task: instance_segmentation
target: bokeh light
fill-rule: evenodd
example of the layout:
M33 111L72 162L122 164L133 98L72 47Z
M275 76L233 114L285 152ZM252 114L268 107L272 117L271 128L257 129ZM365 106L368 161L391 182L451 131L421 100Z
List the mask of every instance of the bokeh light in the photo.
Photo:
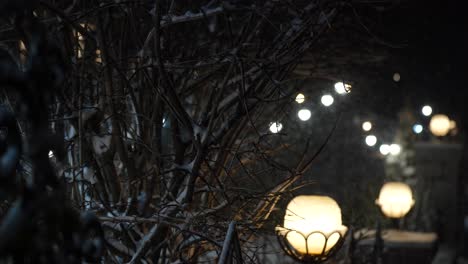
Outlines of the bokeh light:
M308 109L302 109L298 111L298 116L300 120L305 121L309 120L311 116L311 111Z
M423 130L423 126L420 124L415 124L413 127L413 132L416 134L420 134Z
M422 110L422 114L425 116L430 116L432 114L432 110L433 111L431 106L427 105L426 105L424 106L423 106Z
M388 155L390 152L390 145L386 144L382 144L379 149L380 153L383 155Z
M272 122L270 125L269 130L273 133L278 133L282 130L283 126L281 123L277 122Z
M321 98L321 102L324 106L328 107L332 105L334 101L334 99L331 95L327 94L328 95L323 95Z
M296 96L295 100L298 104L302 104L305 100L305 98L304 94L300 93Z
M365 139L365 141L367 145L372 147L373 145L374 147L377 142L377 137L373 135L368 135Z
M364 122L362 125L362 129L365 131L370 131L372 128L372 123L368 121Z

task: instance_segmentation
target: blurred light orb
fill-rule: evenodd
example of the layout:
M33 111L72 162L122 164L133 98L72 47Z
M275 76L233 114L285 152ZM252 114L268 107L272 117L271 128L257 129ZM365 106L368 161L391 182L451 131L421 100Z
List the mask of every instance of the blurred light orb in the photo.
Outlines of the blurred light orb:
M420 124L415 124L412 129L414 130L412 131L416 134L420 134L423 130L423 126Z
M375 146L377 142L377 137L373 135L368 135L365 139L366 144L371 147Z
M350 93L351 91L352 86L349 84L347 84L342 82L338 82L334 84L335 92L339 94L343 94Z
M372 123L369 121L367 121L362 124L362 129L367 132L368 130L369 132L372 128Z
M432 133L436 136L443 136L447 135L450 130L450 119L445 115L441 114L437 114L432 117L430 121L429 128Z
M278 133L282 130L283 126L281 123L277 122L272 122L270 125L269 129L271 132L272 133Z
M305 100L305 98L304 94L300 93L296 96L295 100L298 104L302 104Z
M396 155L400 154L401 150L401 146L398 144L391 144L390 147L390 154L395 156Z
M379 148L380 153L383 155L388 155L390 152L390 145L386 144L382 144Z
M54 157L54 153L51 149L48 154L49 158L53 158Z
M298 114L297 114L300 120L305 121L309 120L311 117L311 111L308 109L302 109L298 111Z
M425 116L429 116L431 115L433 111L431 106L427 105L423 106L422 110L422 114Z
M376 201L376 204L379 205L384 215L390 218L401 218L405 216L410 210L413 206L415 202L413 198L412 192L410 187L406 184L401 182L386 182L382 187L380 191L379 197Z
M398 73L394 73L393 75L393 79L395 82L399 82L401 78L400 74Z
M458 128L457 127L456 121L452 120L450 120L450 130Z
M342 224L342 220L341 209L334 199L327 196L305 195L295 197L288 205L284 219L284 228L277 227L278 231L283 234L294 249L303 254L316 255L321 255L330 251L345 234L348 228Z
M321 97L321 102L324 106L328 107L332 105L334 101L334 99L331 95L327 94Z

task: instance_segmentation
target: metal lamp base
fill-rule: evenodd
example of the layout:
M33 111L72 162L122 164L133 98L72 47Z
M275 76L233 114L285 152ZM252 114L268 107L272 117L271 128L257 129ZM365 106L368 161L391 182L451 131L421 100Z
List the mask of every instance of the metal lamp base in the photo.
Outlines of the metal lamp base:
M316 231L309 234L307 236L301 233L294 230L288 230L282 227L281 230L277 230L276 233L279 243L282 249L287 255L300 262L310 264L317 264L325 262L336 254L344 243L344 238L346 235L346 233L342 234L337 231L327 236L327 235L319 231ZM325 242L322 250L321 254L314 254L304 253L300 252L291 245L287 239L287 237L290 232L295 232L302 235L304 238L304 242L306 245L306 249L308 249L308 239L313 235L319 235L323 236ZM338 240L334 246L328 251L325 250L330 237L336 234L339 236Z

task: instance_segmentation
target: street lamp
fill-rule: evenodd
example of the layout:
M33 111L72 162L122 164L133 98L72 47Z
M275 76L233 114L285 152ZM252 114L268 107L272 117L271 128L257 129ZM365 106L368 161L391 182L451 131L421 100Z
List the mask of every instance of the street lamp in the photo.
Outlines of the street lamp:
M281 246L285 253L297 260L306 263L320 263L327 260L340 249L347 231L347 227L342 225L341 210L336 201L327 196L305 195L295 197L288 205L284 220L284 227L277 227L276 232Z
M430 131L436 136L443 136L447 135L450 130L451 124L450 125L450 120L446 115L440 114L439 114L432 116L429 126Z
M383 185L380 191L379 197L376 201L376 204L379 205L384 215L390 218L396 218L396 219L404 217L410 210L414 204L414 200L412 194L411 188L407 184L400 182L388 182Z

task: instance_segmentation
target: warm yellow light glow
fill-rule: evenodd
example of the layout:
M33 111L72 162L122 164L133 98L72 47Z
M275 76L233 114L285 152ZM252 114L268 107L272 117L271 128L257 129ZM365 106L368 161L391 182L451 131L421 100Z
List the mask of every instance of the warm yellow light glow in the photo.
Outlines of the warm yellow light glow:
M298 104L302 104L305 100L305 98L304 94L300 93L296 96L295 100Z
M380 192L379 198L376 200L376 204L380 206L382 211L387 217L392 218L400 218L405 216L410 210L414 204L411 188L407 184L399 182L386 182L383 186Z
M294 198L288 205L284 220L284 228L278 228L281 232L289 230L294 230L286 234L286 238L291 245L299 252L303 254L318 255L329 252L345 234L348 228L342 225L341 210L335 200L327 196L318 196L312 195L310 196L299 196ZM328 237L328 242L324 236Z
M456 121L452 120L450 120L450 128L449 126L450 130L455 129L456 129L457 126Z
M439 114L432 116L429 126L431 132L436 136L443 136L447 135L450 130L450 120L446 115L440 114Z
M362 125L362 129L365 131L370 131L372 128L372 123L368 121L364 122Z

